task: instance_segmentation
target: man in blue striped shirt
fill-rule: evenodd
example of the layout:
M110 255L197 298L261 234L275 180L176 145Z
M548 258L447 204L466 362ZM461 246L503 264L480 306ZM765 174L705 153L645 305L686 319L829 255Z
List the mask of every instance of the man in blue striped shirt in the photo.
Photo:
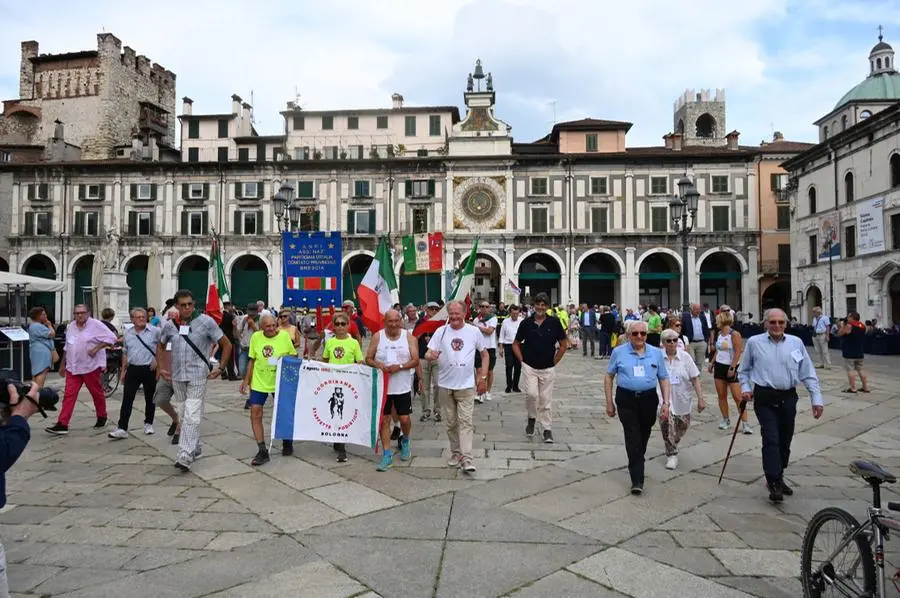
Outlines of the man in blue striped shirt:
M791 496L794 491L784 483L783 472L789 463L790 447L794 431L798 397L796 386L802 383L810 394L813 416L817 419L822 417L824 406L815 369L801 338L784 333L788 321L785 313L779 309L770 309L765 314L763 321L767 333L754 336L746 341L738 375L744 401L753 401L761 430L763 466L770 494L769 498L774 503L781 503L784 495Z

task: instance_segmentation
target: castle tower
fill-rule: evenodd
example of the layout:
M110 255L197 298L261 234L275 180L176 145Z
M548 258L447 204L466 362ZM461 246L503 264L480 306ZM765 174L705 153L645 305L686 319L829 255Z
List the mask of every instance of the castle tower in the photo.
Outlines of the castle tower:
M689 89L674 103L674 131L683 135L683 145L723 146L727 144L726 111L725 89L716 89L714 94L708 89L697 91Z

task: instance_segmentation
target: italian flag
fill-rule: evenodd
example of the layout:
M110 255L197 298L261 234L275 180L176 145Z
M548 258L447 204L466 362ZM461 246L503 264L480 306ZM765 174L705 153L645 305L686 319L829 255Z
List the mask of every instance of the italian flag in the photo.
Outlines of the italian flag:
M224 268L218 243L218 240L214 238L209 260L209 286L206 304L206 314L213 318L217 323L221 323L223 315L223 301L230 301L229 292L224 272Z
M439 232L424 234L403 236L404 268L405 273L440 272L442 268L443 234Z
M448 299L448 303L454 300L465 300L468 305L470 302L469 296L474 282L474 271L476 260L478 240L476 239L468 257L456 279L453 291ZM447 308L446 303L432 318L421 321L415 328L413 332L414 336L418 336L422 334L433 334L438 328L446 323L448 318Z
M287 289L294 290L335 290L337 287L337 277L287 277L286 282Z
M395 278L390 250L387 243L387 239L383 237L380 242L372 262L357 290L361 311L361 315L366 328L374 332L381 330L383 326L383 316L391 307L394 302L391 291L396 291L398 286Z

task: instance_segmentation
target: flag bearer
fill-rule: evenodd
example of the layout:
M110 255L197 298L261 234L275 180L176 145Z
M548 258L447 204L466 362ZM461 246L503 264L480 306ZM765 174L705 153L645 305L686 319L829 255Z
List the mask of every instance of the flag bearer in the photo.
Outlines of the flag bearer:
M335 314L332 319L332 324L334 335L325 340L323 351L322 361L335 364L345 364L364 363L364 357L359 342L349 334L349 329L351 321L349 315L343 311ZM334 443L334 448L337 453L337 461L342 463L347 461L345 443Z

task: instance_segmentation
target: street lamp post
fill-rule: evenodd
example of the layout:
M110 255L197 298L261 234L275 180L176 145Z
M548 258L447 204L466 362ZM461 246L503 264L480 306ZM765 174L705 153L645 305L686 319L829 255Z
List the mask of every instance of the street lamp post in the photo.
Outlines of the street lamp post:
M294 199L294 189L289 183L283 183L272 198L275 216L279 232L292 232L296 230L299 223L301 208Z
M827 236L828 260L829 286L829 317L833 319L835 317L834 296L833 283L834 285L833 270L832 250L834 235L835 237L835 229L834 225L829 225L824 231Z
M690 312L690 305L688 273L688 238L694 227L699 198L699 193L689 178L685 175L678 182L678 196L673 197L669 204L672 212L671 216L674 230L681 240L682 246L682 312Z

